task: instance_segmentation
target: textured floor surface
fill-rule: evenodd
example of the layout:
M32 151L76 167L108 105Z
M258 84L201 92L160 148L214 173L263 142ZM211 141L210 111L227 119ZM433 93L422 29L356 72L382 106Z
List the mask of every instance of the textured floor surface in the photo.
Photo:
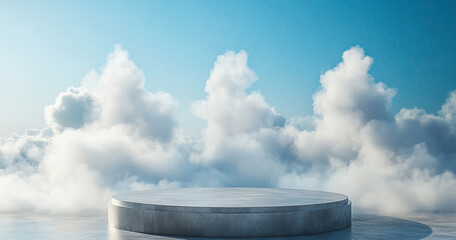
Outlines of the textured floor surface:
M377 214L361 213L353 212L352 227L339 231L309 236L281 238L268 238L271 239L292 239L296 240L313 239L456 239L456 214L434 214L412 213L405 214L398 216L382 216ZM190 238L168 237L154 236L113 229L108 227L106 217L65 217L45 216L3 215L0 215L0 239L27 239L46 240L63 239L74 240L85 239L116 240L139 239L160 239L164 240L179 239L188 239Z

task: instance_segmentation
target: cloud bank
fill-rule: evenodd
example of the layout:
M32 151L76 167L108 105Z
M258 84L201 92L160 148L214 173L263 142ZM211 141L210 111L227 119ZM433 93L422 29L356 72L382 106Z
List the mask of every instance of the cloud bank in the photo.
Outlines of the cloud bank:
M314 95L314 115L294 118L287 120L268 104L259 92L245 92L259 77L247 66L247 52L228 52L218 56L205 87L206 98L193 103L190 110L207 123L201 138L177 134L178 122L173 112L177 105L171 94L150 92L144 88L145 77L129 58L127 51L117 47L108 56L106 65L98 71L91 71L83 80L81 86L69 88L57 96L55 103L45 108L46 129L30 130L24 135L16 135L0 141L0 212L33 212L62 214L84 214L105 212L108 200L115 192L156 188L206 186L246 186L296 188L334 191L348 195L356 207L389 212L421 210L456 211L456 92L451 92L438 114L429 114L419 108L403 109L393 117L388 110L396 91L375 80L368 74L373 61L360 47L354 47L344 52L341 63L321 76L321 87Z

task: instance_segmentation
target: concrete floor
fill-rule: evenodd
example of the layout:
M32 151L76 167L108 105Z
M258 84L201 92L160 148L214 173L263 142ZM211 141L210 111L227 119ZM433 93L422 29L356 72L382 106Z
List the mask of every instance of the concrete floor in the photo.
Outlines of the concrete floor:
M420 239L439 239L443 240L456 239L456 213L447 214L417 213L410 213L393 216L384 216L376 214L361 212L354 210L352 220L352 227L344 230L321 234L288 238L268 238L276 240L290 239L297 240L319 239L323 240L328 239L403 239L409 240ZM35 240L58 240L62 239L75 240L89 239L106 240L131 240L136 239L145 240L154 239L163 240L186 239L196 239L194 238L183 238L155 236L119 230L107 227L107 217L67 217L24 215L6 215L0 215L0 239Z

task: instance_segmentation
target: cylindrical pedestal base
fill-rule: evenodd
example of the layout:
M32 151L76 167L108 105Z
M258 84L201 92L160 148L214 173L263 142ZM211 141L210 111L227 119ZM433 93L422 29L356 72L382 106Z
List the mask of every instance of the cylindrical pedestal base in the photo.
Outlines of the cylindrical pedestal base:
M151 234L196 237L271 237L280 236L303 235L342 229L351 225L351 202L344 195L326 192L284 189L256 188L181 188L179 189L166 189L125 193L114 195L108 207L109 225L120 229Z

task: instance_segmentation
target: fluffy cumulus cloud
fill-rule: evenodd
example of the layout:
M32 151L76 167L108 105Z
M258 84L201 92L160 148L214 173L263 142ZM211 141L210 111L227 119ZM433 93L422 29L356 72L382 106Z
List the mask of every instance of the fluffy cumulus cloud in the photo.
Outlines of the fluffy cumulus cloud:
M221 157L220 153L226 149L225 144L229 144L235 138L242 134L251 134L257 132L262 129L267 129L276 126L283 127L285 119L266 103L262 95L256 91L249 94L245 92L250 85L257 80L257 76L247 65L247 54L243 51L236 53L229 51L218 57L211 72L206 84L205 90L208 94L206 100L197 101L192 104L192 111L199 117L207 122L207 127L205 131L203 161L212 161Z
M83 80L81 86L69 88L57 96L55 103L45 108L46 129L30 130L24 135L13 136L0 141L0 212L32 211L50 213L99 213L105 211L108 198L115 192L155 188L205 186L243 186L276 187L325 190L348 194L355 207L386 211L434 210L455 211L456 187L456 92L452 92L438 113L430 114L421 109L403 109L394 116L388 109L396 91L375 80L368 72L374 61L357 46L344 52L341 63L321 76L321 88L314 95L314 116L297 116L287 120L268 104L259 92L246 92L259 77L248 67L246 51L228 52L218 56L205 87L206 98L192 103L191 110L207 124L200 138L178 134L173 112L177 104L170 94L158 92L154 94L144 88L145 77L129 58L127 51L117 47L108 57L106 65L98 71L91 71Z
M68 127L75 128L79 128L92 121L92 108L93 100L91 96L85 88L79 88L71 87L65 92L60 93L56 100L55 105L50 106L46 107L45 111L45 115L46 123L58 129L66 128Z

